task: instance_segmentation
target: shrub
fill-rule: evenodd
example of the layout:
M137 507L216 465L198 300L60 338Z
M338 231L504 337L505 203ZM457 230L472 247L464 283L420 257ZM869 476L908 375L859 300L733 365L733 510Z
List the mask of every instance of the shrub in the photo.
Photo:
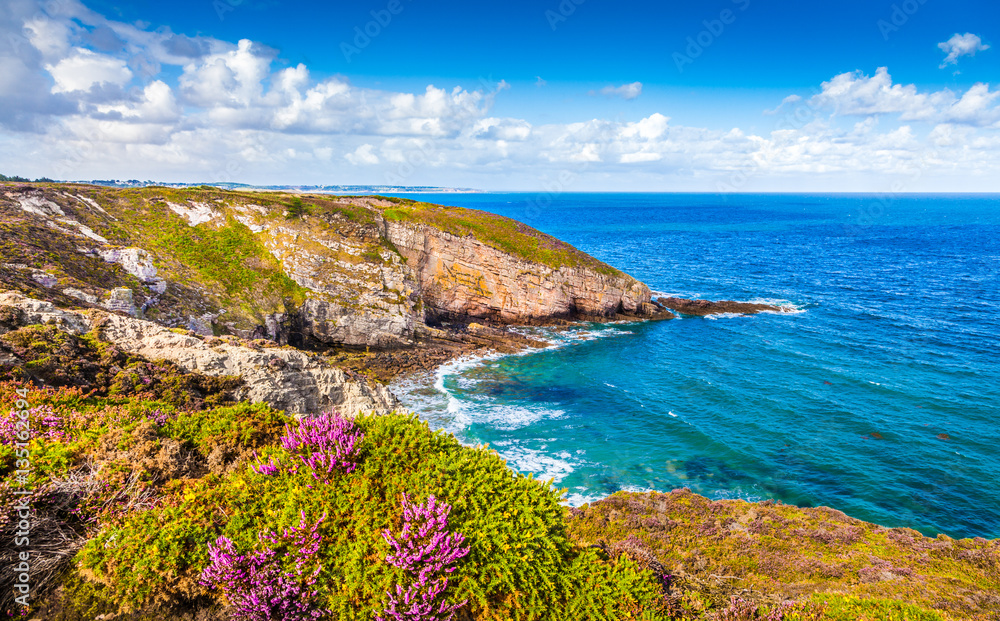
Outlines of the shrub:
M466 604L467 600L449 605L445 599L440 597L447 587L449 579L440 574L449 574L455 571L454 563L468 554L469 548L460 547L466 538L460 533L449 533L447 529L447 519L451 509L450 505L438 503L432 494L424 503L413 503L404 494L402 503L403 509L403 527L398 539L388 528L381 534L394 550L385 558L388 563L409 573L409 584L406 588L401 584L396 584L395 593L387 593L389 604L377 620L415 621L452 620L455 611Z
M325 515L310 527L306 521L306 516L302 512L299 526L285 529L282 533L260 533L261 549L247 555L237 554L231 539L221 536L208 547L210 563L201 576L202 583L213 588L223 588L232 610L232 619L239 621L305 621L320 618L326 611L314 605L318 592L313 586L323 566L314 560L322 539L317 529Z

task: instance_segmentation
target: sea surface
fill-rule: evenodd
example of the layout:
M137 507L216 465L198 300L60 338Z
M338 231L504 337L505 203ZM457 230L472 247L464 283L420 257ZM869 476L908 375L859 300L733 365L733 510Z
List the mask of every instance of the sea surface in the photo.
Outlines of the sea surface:
M679 297L777 302L792 307L794 312L748 316L686 317L671 321L581 325L566 330L523 329L552 343L551 348L526 354L460 360L393 386L406 404L437 429L446 429L468 444L488 443L515 469L566 489L566 501L576 506L620 490L669 490L683 486L711 498L773 499L801 506L830 506L867 521L959 537L1000 537L1000 195L886 195L526 194L405 195L431 202L476 208L512 217L557 237L647 283L655 291Z

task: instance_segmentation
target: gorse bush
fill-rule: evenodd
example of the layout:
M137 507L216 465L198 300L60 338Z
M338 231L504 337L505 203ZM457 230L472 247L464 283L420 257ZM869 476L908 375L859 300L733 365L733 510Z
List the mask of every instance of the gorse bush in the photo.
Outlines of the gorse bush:
M225 477L207 477L177 486L155 507L110 525L88 543L78 558L85 573L105 585L126 610L142 610L156 597L181 601L201 593L190 583L210 562L208 549L223 536L238 550L254 549L253 533L286 528L299 522L300 515L328 515L319 528L323 543L316 557L324 568L317 579L318 605L330 610L332 619L370 619L386 610L387 595L403 584L404 593L414 582L414 574L382 532L401 533L394 541L403 542L405 523L412 523L407 533L416 533L429 524L441 525L442 506L449 505L448 532L462 534L465 540L423 532L450 563L456 548L469 550L452 571L430 564L444 581L425 573L425 586L433 585L433 601L463 602L474 617L488 619L580 619L568 611L589 610L596 619L627 619L627 610L641 610L639 618L655 619L662 595L652 574L627 561L609 562L568 542L558 495L550 486L511 472L493 451L463 447L451 436L433 432L412 416L393 415L377 417L360 416L355 422L360 432L355 471L318 482L309 467L267 476L248 466ZM405 497L436 498L426 522L398 502ZM283 446L272 446L259 451L261 461L290 465L296 456Z

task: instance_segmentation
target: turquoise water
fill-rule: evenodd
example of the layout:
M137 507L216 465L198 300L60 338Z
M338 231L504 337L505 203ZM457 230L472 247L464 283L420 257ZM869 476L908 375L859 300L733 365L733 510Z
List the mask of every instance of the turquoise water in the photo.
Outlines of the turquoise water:
M422 200L482 209L519 219L636 276L656 291L683 297L781 301L798 309L792 313L582 326L563 331L532 330L554 344L550 349L523 355L460 361L396 387L405 402L436 428L448 429L468 444L489 443L515 468L566 488L568 503L579 504L619 490L668 490L684 486L712 498L774 499L802 506L830 505L862 520L954 536L1000 536L1000 196L714 195L642 194L562 194L539 209L533 194L421 195Z

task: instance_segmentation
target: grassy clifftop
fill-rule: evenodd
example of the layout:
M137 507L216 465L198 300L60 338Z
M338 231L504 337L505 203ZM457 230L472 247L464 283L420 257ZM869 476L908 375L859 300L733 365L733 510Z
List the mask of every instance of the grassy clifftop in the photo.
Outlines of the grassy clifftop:
M392 206L377 203L386 219L395 221L421 223L458 236L471 236L484 244L518 257L557 269L561 267L581 267L610 276L625 277L624 273L557 239L512 219L479 210L435 205L401 198L385 198Z
M206 186L179 189L162 187L116 188L76 184L0 182L0 285L65 306L85 302L108 307L114 288L127 288L144 317L175 327L214 324L216 329L244 335L258 329L276 315L296 313L308 298L334 307L326 316L388 318L390 335L405 343L414 322L422 321L421 285L385 232L386 220L433 227L463 238L469 237L511 256L554 268L578 267L609 276L627 278L624 274L563 242L513 220L485 212L384 197L351 197L223 190Z

